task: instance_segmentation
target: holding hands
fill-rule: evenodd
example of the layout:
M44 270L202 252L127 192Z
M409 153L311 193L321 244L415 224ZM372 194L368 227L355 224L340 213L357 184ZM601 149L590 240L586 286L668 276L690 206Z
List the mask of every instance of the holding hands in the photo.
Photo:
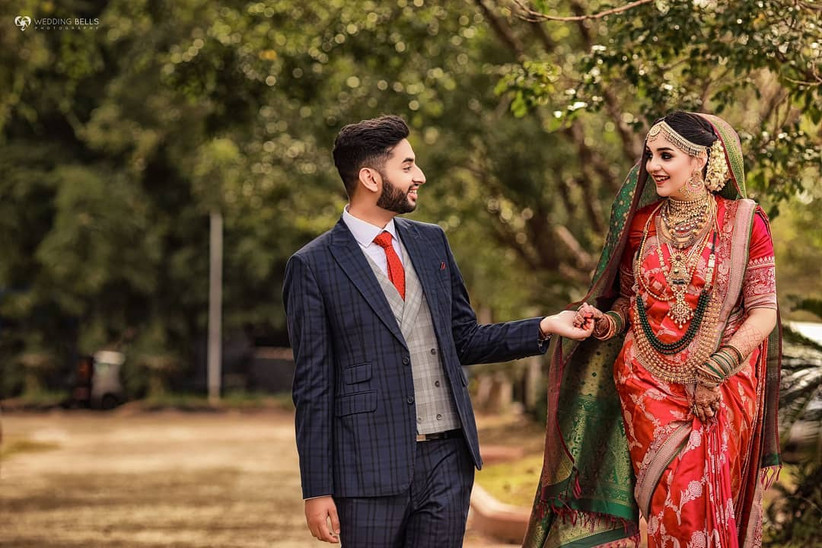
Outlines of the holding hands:
M593 327L592 333L594 337L601 340L605 340L609 339L621 331L624 324L624 320L613 312L604 313L597 308L587 303L583 303L576 312L575 317L575 324L584 328ZM614 318L620 318L618 321Z
M593 331L593 323L590 325L580 325L575 321L576 313L572 311L563 311L556 314L543 318L540 323L540 329L544 335L555 334L567 338L580 341L589 337Z
M602 321L604 318L604 314L597 308L586 303L583 303L576 312L574 318L574 326L586 329L589 327L595 327L597 323Z

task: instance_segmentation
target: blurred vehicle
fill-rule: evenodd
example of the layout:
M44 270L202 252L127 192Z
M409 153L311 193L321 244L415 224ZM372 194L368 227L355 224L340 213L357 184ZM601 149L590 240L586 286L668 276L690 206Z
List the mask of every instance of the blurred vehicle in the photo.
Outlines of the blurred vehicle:
M79 357L74 376L74 385L72 389L70 398L66 405L69 407L91 407L91 393L92 379L94 371L94 357L86 355Z
M105 409L112 409L125 401L125 395L120 379L120 370L125 360L124 353L113 351L99 351L94 354L94 371L91 388L91 407Z
M78 361L75 373L75 380L70 399L67 403L67 407L78 407L111 410L125 401L125 394L120 378L120 370L125 360L124 354L114 351L97 351L93 356L82 356Z

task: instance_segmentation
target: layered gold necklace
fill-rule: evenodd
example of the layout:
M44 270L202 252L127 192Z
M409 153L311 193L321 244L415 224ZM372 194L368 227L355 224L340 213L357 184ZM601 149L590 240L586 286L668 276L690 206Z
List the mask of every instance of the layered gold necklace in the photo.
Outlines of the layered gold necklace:
M680 202L670 205L673 200L669 199L660 204L650 215L643 231L643 236L633 265L635 278L649 295L658 300L670 302L668 315L681 329L689 320L693 320L686 333L678 340L665 344L655 335L649 321L641 292L635 296L635 313L639 321L632 325L638 351L645 366L655 375L670 382L691 382L695 377L695 366L705 360L711 351L711 335L718 320L720 302L712 294L716 260L716 204L710 193L705 196L689 202ZM641 268L651 222L655 222L657 233L657 246L656 251L667 286L661 295L652 291L645 280ZM700 293L696 310L692 310L685 298L700 260L710 241L711 251L707 266L705 284ZM665 358L685 350L696 337L699 341L696 351L683 363ZM666 264L662 248L667 244L671 264ZM688 240L692 248L685 252Z
M694 313L687 302L685 297L687 289L692 282L695 271L708 241L708 234L706 233L699 245L694 245L687 254L682 250L676 249L667 244L671 264L666 269L662 241L659 241L656 251L665 278L673 297L665 300L673 300L669 307L668 315L680 328L693 317Z
M672 246L678 249L683 249L693 246L699 238L700 234L709 222L715 218L716 204L710 193L706 192L694 200L682 201L669 198L663 203L660 212L663 226L662 235Z

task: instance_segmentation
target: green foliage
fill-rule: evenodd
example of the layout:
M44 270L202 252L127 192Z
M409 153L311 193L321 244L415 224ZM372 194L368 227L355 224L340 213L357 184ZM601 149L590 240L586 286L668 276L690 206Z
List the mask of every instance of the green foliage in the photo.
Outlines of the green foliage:
M518 20L500 3L470 1L351 0L170 2L135 1L38 3L28 0L0 9L3 22L22 12L37 17L73 15L101 19L98 30L0 32L0 321L0 389L5 395L21 390L23 373L13 365L33 332L59 361L62 378L72 367L72 356L109 347L127 353L124 375L131 394L148 390L142 355L172 357L184 377L207 325L209 214L218 209L224 217L224 327L227 333L250 327L255 334L283 341L285 324L280 292L285 261L296 249L335 223L346 200L329 152L342 124L391 111L405 116L412 128L412 143L428 178L415 219L439 223L447 231L476 307L497 320L553 311L583 293L603 240L609 201L634 158L644 122L674 105L724 109L741 128L750 154L751 174L758 193L774 203L818 177L818 154L810 142L818 123L818 86L803 86L802 64L819 53L805 44L815 27L802 9L780 19L766 17L777 3L724 5L713 12L687 3L672 3L666 16L649 6L594 22L534 24ZM756 53L740 42L744 31L758 44ZM562 2L553 7L560 12L580 8L576 3ZM738 13L743 22L721 30ZM766 112L760 123L745 113Z
M796 306L796 310L802 310L810 312L814 314L817 318L822 318L822 300L818 299L807 298L799 301Z
M577 23L548 23L552 25L576 25L590 48L557 70L555 55L535 54L521 66L520 75L500 81L513 96L513 114L522 115L522 106L546 105L555 111L557 118L571 120L582 111L605 114L640 138L651 121L674 109L714 112L727 118L739 131L744 142L749 188L775 206L818 180L820 168L819 133L822 116L822 81L818 69L822 54L819 44L820 23L818 6L790 0L766 0L755 2L672 2L668 0L642 5L623 13L596 20ZM585 4L585 12L597 13L599 2ZM578 8L580 2L560 2ZM630 151L638 148L634 137Z
M782 375L780 391L780 424L783 447L789 442L793 425L800 421L817 426L815 435L808 442L813 451L822 441L822 430L820 426L822 411L819 407L822 400L822 346L806 338L787 327L783 327L783 346Z
M815 546L822 542L820 527L822 523L822 468L817 461L789 468L795 477L795 486L791 488L778 482L773 488L780 494L767 509L767 519L763 540L767 545L790 547Z
M822 235L819 230L819 200L822 195L822 188L810 189L786 202L779 217L772 224L777 263L777 282L783 310L790 310L792 318L797 320L818 321L822 320L822 309L818 304L822 297L822 288L819 283L819 270L820 260L819 251L822 247Z

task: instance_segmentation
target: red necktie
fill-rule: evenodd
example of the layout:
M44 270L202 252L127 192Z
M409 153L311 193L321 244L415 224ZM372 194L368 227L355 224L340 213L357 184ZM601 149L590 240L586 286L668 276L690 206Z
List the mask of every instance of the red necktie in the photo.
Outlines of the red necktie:
M403 266L399 258L392 245L392 237L390 233L386 231L378 235L373 241L385 250L388 269L388 278L395 286L403 300L405 299L405 278Z

